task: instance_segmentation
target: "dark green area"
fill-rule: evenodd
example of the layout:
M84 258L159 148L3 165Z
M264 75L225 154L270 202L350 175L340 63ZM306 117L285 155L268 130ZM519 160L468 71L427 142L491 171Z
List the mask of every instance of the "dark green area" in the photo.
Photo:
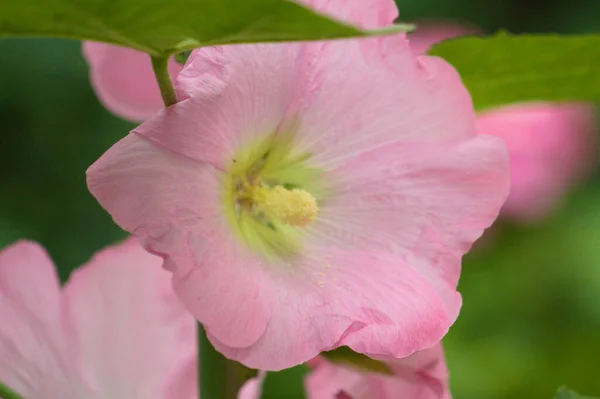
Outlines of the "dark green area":
M263 390L261 399L304 399L308 397L304 392L304 377L309 371L308 366L302 365L274 373L268 372L263 384Z
M445 341L454 399L551 399L558 386L565 384L587 395L600 396L599 366L600 352L600 180L597 174L571 194L549 219L538 225L528 227L500 224L465 260L460 287L464 301L462 313ZM86 168L133 126L114 117L100 106L89 85L86 68L77 41L4 39L0 43L0 240L1 247L24 237L38 241L47 248L59 267L61 278L66 280L71 270L86 261L94 251L125 236L87 191L84 176ZM600 32L600 0L403 0L398 3L403 22L426 18L451 18L473 23L491 33L503 28L513 32L548 32L571 33ZM270 384L282 387L293 396L293 383L278 383L276 379L267 385L268 392L278 393Z

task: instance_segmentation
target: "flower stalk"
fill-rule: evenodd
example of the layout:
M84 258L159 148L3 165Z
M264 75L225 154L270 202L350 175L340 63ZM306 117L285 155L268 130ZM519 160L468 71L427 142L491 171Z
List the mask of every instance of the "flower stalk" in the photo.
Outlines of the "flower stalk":
M151 56L152 65L157 82L160 90L161 96L166 107L173 105L177 102L176 94L169 73L168 68L169 56L161 57L157 57Z
M222 399L236 399L239 390L245 379L242 372L243 367L227 359L214 348L207 338L204 330L200 323L198 323L199 375L199 398Z

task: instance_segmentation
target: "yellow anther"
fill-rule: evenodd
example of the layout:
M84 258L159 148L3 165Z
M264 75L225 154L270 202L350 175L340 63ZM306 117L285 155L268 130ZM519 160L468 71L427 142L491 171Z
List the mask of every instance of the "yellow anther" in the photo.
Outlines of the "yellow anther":
M295 189L289 190L281 186L269 187L263 186L258 191L258 202L261 206L261 209L270 217L292 226L300 227L304 227L316 219L318 211L318 206L315 198L307 191L300 189Z

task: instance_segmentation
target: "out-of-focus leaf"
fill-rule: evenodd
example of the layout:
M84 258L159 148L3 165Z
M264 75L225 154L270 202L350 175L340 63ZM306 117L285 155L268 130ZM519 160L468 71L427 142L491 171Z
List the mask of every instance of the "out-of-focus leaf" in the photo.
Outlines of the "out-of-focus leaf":
M600 101L600 36L596 34L572 36L550 35L511 35L503 32L494 36L488 37L469 36L441 42L433 47L430 54L442 57L452 64L460 73L464 83L471 93L476 110L506 104L528 101L556 101L579 100L596 102Z
M392 375L393 372L384 362L373 359L363 354L356 353L348 347L343 346L334 350L322 353L321 355L331 362L337 364L350 366L364 371Z
M20 0L16 1L3 1L0 6L0 36L50 36L101 41L134 48L156 56L163 56L206 45L246 42L312 40L362 36L371 34L316 13L292 1L285 0L65 0Z
M554 398L555 399L598 399L598 398L586 396L582 396L580 395L576 392L572 390L565 387L560 387L562 388L559 388Z
M266 377L263 386L261 399L279 399L283 398L288 399L305 399L306 397L304 386L304 379L309 370L308 366L304 365L301 365L277 372L269 372Z

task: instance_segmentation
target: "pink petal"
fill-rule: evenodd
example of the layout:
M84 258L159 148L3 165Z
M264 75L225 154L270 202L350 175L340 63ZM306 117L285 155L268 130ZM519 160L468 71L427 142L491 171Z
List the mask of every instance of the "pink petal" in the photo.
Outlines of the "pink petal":
M320 12L349 23L355 24L366 29L372 29L385 27L391 25L398 16L398 11L394 0L372 0L368 1L360 0L300 0L298 1Z
M448 387L448 374L440 343L432 348L418 352L409 358L396 360L387 364L394 372L395 376L388 376L379 374L362 372L348 367L335 365L325 362L319 366L306 377L306 385L310 399L330 399L341 393L352 399L395 399L400 398L423 399L451 399Z
M534 221L543 218L570 188L590 171L594 157L595 131L596 121L593 107L582 104L558 104L532 103L504 107L488 111L480 115L477 120L479 132L498 136L504 139L509 151L512 181L510 194L502 212L506 215L524 221Z
M454 306L459 306L460 299L457 293L439 292L437 286L444 287L438 276L421 274L401 258L385 252L343 250L333 247L314 248L306 259L291 262L290 268L272 266L270 270L272 285L276 291L272 294L273 310L269 326L258 342L248 348L233 348L220 341L218 336L208 335L216 348L228 357L236 359L253 368L277 370L307 361L322 351L331 349L341 345L347 345L358 351L404 357L422 348L434 345L447 331L451 317L442 297L454 295Z
M118 46L95 42L83 42L83 53L90 66L90 76L92 85L103 105L112 112L125 119L136 121L142 121L148 118L164 107L152 67L149 55L135 50ZM168 67L172 77L176 77L182 67L172 59Z
M469 250L471 245L494 220L508 192L508 167L506 150L501 140L490 136L480 135L468 140L400 143L361 155L342 167L332 172L332 176L341 176L336 193L320 210L320 217L314 227L317 240L348 249L376 248L401 254L416 268L425 258L424 267L434 269L443 274L452 289L456 286L459 274L460 257Z
M257 376L246 381L238 393L237 399L260 399L262 392L262 385L266 376L266 371L259 371Z
M342 164L348 159L361 153L402 140L431 140L445 138L468 137L474 133L474 113L469 95L455 70L441 59L429 57L415 58L403 35L395 35L382 38L351 41L334 42L319 48L318 44L306 47L303 92L296 97L296 103L292 107L300 121L298 136L301 145L314 155L312 161L323 168L331 168Z
M32 242L22 241L0 251L0 381L13 389L28 399L52 399L82 397L90 397L91 393L80 378L76 359L70 347L72 336L69 330L60 295L59 284L53 264L44 249Z
M440 59L424 58L416 62L406 41L401 36L385 39L307 44L229 46L197 53L182 73L178 90L194 97L166 109L134 131L177 153L198 160L212 162L219 170L250 140L277 131L297 131L298 147L314 154L312 161L322 167L332 167L361 152L401 140L464 137L474 133L474 115L469 96L455 71Z
M450 21L416 21L416 30L408 35L409 42L415 54L424 54L435 44L441 41L461 36L480 33L480 30L470 25L465 25Z
M76 337L74 344L79 351L81 362L87 373L87 377L102 397L158 398L167 396L166 390L171 379L176 377L185 364L186 360L194 358L195 346L195 321L186 312L171 291L169 273L161 268L161 259L144 251L135 239L131 238L122 244L108 248L96 254L89 263L77 269L65 287L64 291Z
M208 331L219 336L228 346L243 347L252 344L263 334L270 316L270 309L266 306L270 288L264 286L264 273L259 262L228 231L221 207L221 184L216 170L210 166L174 154L131 133L113 147L88 170L88 186L102 205L114 211L112 215L120 226L139 235L150 250L166 258L166 267L174 273L174 286L180 297L195 317L203 323Z
M210 161L220 170L248 141L268 135L278 129L294 94L298 70L298 44L271 45L237 45L198 50L187 64L178 81L178 91L193 97L170 107L137 128L134 132L148 138L172 151L197 160Z

